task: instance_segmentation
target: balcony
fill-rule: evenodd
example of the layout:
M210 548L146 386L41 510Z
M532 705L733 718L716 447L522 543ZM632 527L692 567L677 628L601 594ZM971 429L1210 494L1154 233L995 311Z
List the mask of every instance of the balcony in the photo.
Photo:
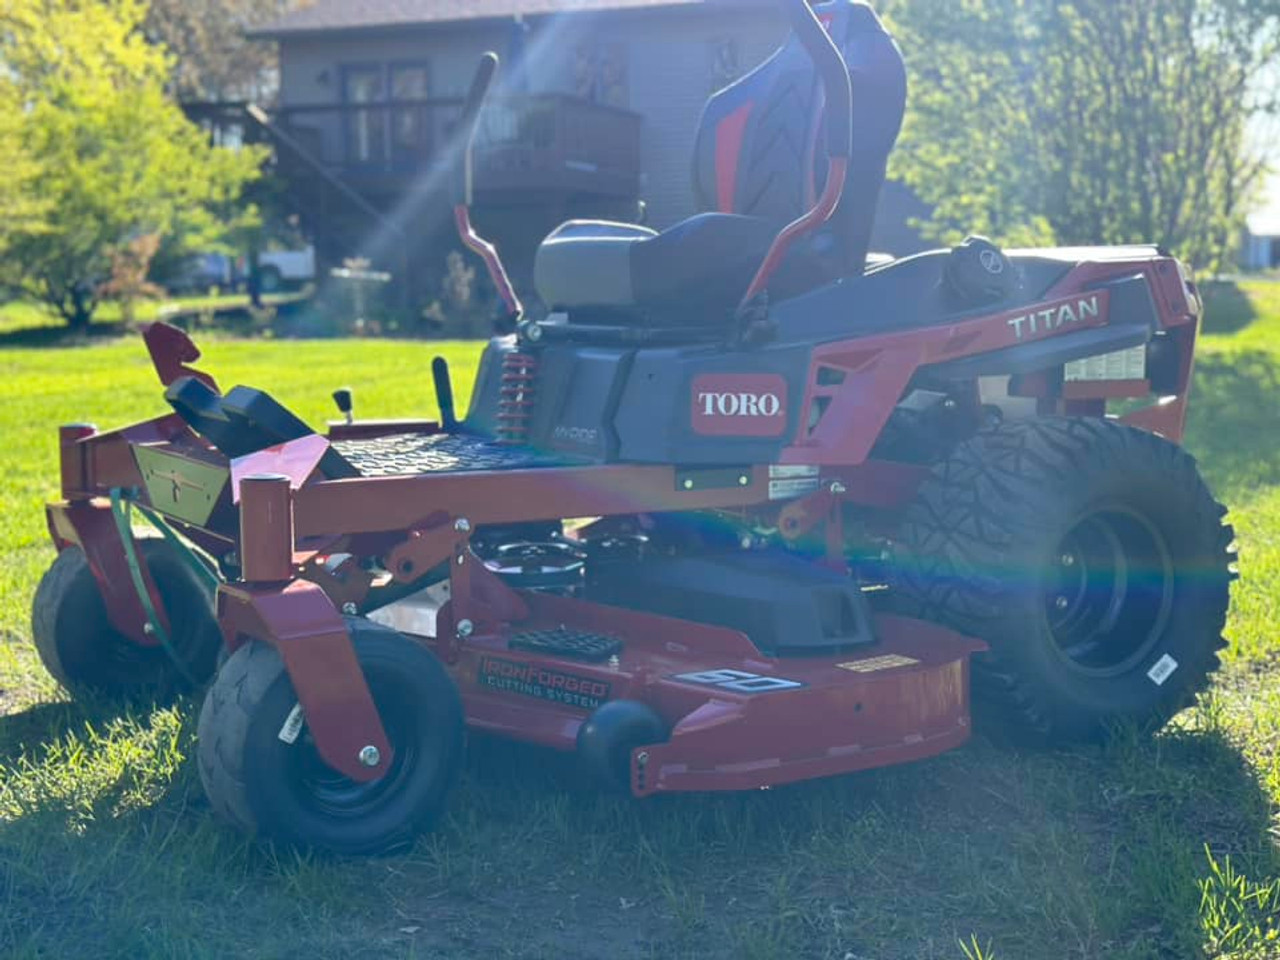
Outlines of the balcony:
M510 193L583 194L617 198L637 197L640 189L640 115L560 95L536 95L495 99L486 107L476 145L474 182L477 193ZM451 99L285 107L272 116L272 127L288 140L292 148L278 151L282 172L291 177L313 175L318 168L363 193L398 194L434 168L444 171L458 148L454 132L462 101Z

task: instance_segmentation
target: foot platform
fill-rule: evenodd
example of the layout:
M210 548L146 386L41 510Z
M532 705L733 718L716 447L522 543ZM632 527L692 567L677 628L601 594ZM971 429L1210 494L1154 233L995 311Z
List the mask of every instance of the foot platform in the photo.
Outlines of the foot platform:
M524 632L513 636L508 643L509 649L552 655L590 662L602 662L620 653L624 644L617 638L559 627L555 629Z

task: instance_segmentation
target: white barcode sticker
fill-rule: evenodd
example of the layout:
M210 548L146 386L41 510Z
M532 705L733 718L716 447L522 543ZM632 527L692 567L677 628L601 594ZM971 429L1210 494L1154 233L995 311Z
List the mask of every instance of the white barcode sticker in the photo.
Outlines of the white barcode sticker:
M1064 367L1064 380L1080 382L1114 380L1118 381L1141 380L1146 378L1146 345L1069 362Z
M1178 668L1178 662L1166 653L1151 668L1147 674L1153 683L1160 687Z
M296 703L287 717L278 734L278 739L288 744L295 743L304 725L304 715L300 703Z
M817 466L807 465L779 465L775 464L769 466L769 473L770 479L776 479L815 478L819 476L821 468Z
M768 494L770 500L790 499L806 495L815 492L819 489L819 479L815 477L775 480L769 481Z

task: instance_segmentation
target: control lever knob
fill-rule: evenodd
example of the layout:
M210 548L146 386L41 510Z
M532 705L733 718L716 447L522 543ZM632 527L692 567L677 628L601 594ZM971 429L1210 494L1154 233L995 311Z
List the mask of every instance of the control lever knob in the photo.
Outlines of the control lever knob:
M353 391L349 388L341 388L334 391L332 395L334 401L339 411L345 418L345 422L349 424L353 423L353 408L354 404Z

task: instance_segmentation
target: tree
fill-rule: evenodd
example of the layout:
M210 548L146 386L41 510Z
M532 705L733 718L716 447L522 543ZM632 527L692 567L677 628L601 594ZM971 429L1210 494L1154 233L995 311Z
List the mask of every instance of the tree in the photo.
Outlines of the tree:
M199 101L260 100L271 96L276 85L277 63L275 44L251 40L245 36L246 31L274 19L296 5L296 0L151 0L144 24L145 35L172 52L178 58L172 77L174 91L180 99Z
M1266 168L1246 147L1246 126L1253 111L1274 107L1263 99L1265 71L1280 51L1280 4L1274 0L962 0L896 0L892 14L912 72L912 99L894 172L937 208L928 231L946 241L973 230L1012 242L1055 240L1066 244L1152 242L1164 244L1201 267L1215 268L1228 254Z
M255 177L262 157L254 150L235 152L214 147L165 94L171 65L166 52L148 43L139 30L146 7L138 0L3 0L0 58L10 92L22 106L16 125L17 148L33 163L21 195L40 199L42 221L0 222L0 244L8 247L0 268L0 286L42 299L74 326L88 325L114 263L118 263L139 237L181 234L194 245L213 242L236 212L242 187Z
M1024 42L1033 31L1024 0L959 0L955 3L901 0L893 6L893 20L909 69L908 111L891 170L935 209L931 223L924 225L927 236L949 242L974 232L1011 244L1036 245L1052 241L1053 231L1046 216L1031 109L1036 94L1027 80L1034 75L1037 53Z
M9 231L16 229L33 231L42 227L45 205L32 189L32 183L38 170L38 165L28 152L22 136L23 104L21 95L11 76L0 70L0 154L5 164L4 176L0 178L0 258L5 254L7 226Z

